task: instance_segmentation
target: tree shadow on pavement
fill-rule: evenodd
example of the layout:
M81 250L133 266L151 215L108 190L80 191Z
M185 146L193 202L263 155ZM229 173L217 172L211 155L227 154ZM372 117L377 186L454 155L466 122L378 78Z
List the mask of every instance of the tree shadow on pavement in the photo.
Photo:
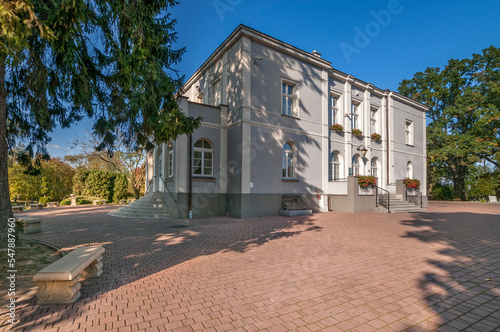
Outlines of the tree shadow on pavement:
M220 253L236 252L241 253L264 245L272 241L297 236L304 232L321 231L321 227L315 225L312 216L292 217L279 217L245 219L221 218L186 220L163 219L137 219L112 217L105 214L113 208L102 207L99 214L93 208L90 214L82 213L70 214L66 211L61 211L60 215L54 214L49 218L44 218L43 232L29 237L50 242L69 251L81 246L102 245L106 248L103 258L104 267L102 276L82 282L81 297L76 303L69 305L37 306L35 297L16 303L19 309L18 316L20 320L16 327L29 331L58 326L62 320L70 321L81 316L89 308L88 303L104 296L109 292L126 285L199 257Z
M419 281L419 287L428 306L432 310L441 318L442 324L439 330L446 331L471 330L478 331L499 331L500 325L500 209L490 209L473 213L469 207L462 212L426 213L412 215L410 219L403 221L404 225L412 226L421 229L417 231L408 232L405 237L410 238L415 238L423 242L439 246L438 255L426 261L433 267L424 274Z

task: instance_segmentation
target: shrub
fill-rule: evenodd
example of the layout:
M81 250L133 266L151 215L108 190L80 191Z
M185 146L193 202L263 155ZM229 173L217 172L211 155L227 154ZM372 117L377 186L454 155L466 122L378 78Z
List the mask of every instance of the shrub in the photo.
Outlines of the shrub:
M61 201L60 201L59 205L62 206L66 206L71 204L71 200L68 198L69 199L64 199Z
M438 183L433 186L431 191L430 194L433 200L440 201L451 201L453 198L453 188L449 185L443 185L439 183Z
M372 133L371 136L372 139L377 140L381 140L381 135L376 133Z
M128 182L127 178L125 174L117 174L114 180L114 190L113 198L114 202L118 202L122 199L127 197L128 191Z
M343 126L340 124L333 124L331 127L331 129L336 131L341 132L343 131Z
M52 198L50 197L42 197L39 199L39 203L42 204L46 204L47 202L51 202L52 200Z
M109 202L113 202L113 196L114 182L115 174L105 171L100 170L96 170L90 172L86 180L85 185L85 190L84 195L90 197L95 197L101 199L105 199Z
M359 129L353 129L352 132L353 135L358 136L362 136L362 131Z
M360 187L364 188L371 187L375 187L377 183L377 179L373 176L359 176L358 178L358 182L360 186Z
M412 179L406 178L405 177L404 182L405 187L412 189L416 189L415 190L419 189L420 185L420 181L417 179Z
M76 204L79 205L86 205L94 203L89 199L85 197L76 197Z

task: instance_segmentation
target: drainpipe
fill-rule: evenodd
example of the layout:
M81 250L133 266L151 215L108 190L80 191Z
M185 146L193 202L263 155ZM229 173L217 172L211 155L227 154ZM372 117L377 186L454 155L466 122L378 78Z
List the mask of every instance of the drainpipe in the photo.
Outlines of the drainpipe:
M386 158L387 162L386 175L386 184L389 185L390 183L389 174L390 176L390 167L389 162L390 164L390 158L389 160L390 155L389 148L390 148L389 133L389 94L390 90L386 90L387 95L386 98Z
M188 174L188 199L189 211L188 218L191 219L193 218L192 209L192 134L189 134L189 139L188 146L189 144L188 150L189 155Z

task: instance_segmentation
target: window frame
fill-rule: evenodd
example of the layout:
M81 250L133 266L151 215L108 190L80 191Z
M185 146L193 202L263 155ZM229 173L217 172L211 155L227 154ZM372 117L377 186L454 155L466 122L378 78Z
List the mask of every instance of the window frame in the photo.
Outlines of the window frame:
M378 163L378 159L377 157L373 157L371 160L370 169L370 175L375 177L378 178L378 168L379 170ZM374 171L375 169L375 173L374 175Z
M336 151L332 151L330 154L330 160L329 177L329 181L333 182L340 181L341 169L341 159L340 152ZM337 160L334 160L333 156L335 156Z
M211 83L211 92L210 90L211 105L216 107L220 105L222 101L222 89L221 85L222 83L220 77L214 79Z
M291 141L287 141L283 144L282 149L282 167L281 171L282 179L285 180L295 180L296 178L296 148L295 144ZM289 166L290 168L289 162L291 159L292 165L292 169L291 167L292 173L290 177L289 170ZM286 150L285 149L286 144L287 145L291 148ZM291 158L290 159L290 154L291 154Z
M352 158L352 176L360 176L361 174L361 164L359 159L359 155L357 154L355 154ZM354 161L358 162L356 163L356 165ZM357 171L357 172L355 171L356 169Z
M351 131L355 129L363 130L362 129L360 125L360 114L359 109L361 105L362 104L354 101L352 101L351 104Z
M214 149L213 145L209 139L203 138L199 138L193 145L192 169L192 177L213 177L214 171ZM201 170L201 174L195 173L195 159L195 155L197 152L201 153L200 164ZM205 158L206 153L211 153L211 159L210 157L211 165L211 170L210 174L205 173L206 166L205 165L205 161L209 159ZM209 144L210 148L196 147L194 146L200 141L204 141Z
M375 133L380 134L379 129L379 123L378 119L379 115L379 108L373 107L370 110L370 118L371 130L371 134Z
M342 124L339 112L340 114L340 109L339 104L340 96L336 95L337 94L330 93L329 102L328 119L328 123L329 127L330 127L335 124ZM335 102L334 105L332 105L332 100L336 101Z
M406 165L406 178L411 179L413 179L413 165L411 161L408 161Z
M407 146L412 146L414 145L413 128L413 121L409 120L405 120L405 142Z
M169 178L173 178L174 174L173 170L174 166L174 156L173 142L169 142L168 144L167 142L167 163L166 161L167 167L166 177Z
M289 117L299 118L298 103L299 97L298 99L297 83L287 79L282 78L281 83L281 115ZM286 104L285 100L291 100L290 110L290 114L284 113ZM287 93L287 91L283 91L285 85L291 88L291 93Z

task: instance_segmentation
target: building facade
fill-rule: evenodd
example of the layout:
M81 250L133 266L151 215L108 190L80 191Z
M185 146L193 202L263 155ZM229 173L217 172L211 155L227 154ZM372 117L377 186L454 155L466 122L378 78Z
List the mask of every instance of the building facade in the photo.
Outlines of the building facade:
M186 83L179 105L184 113L192 117L203 116L202 126L191 135L185 135L172 142L157 147L147 158L147 185L151 190L162 192L174 218L186 218L191 210L193 217L228 215L243 218L278 214L282 206L283 196L296 195L313 211L373 211L375 207L374 199L364 204L361 197L352 193L358 189L352 182L356 175L372 175L378 178L377 186L396 195L398 179L413 178L420 179L422 196L426 197L426 107L395 92L383 90L337 70L317 52L306 52L241 24L201 66Z

